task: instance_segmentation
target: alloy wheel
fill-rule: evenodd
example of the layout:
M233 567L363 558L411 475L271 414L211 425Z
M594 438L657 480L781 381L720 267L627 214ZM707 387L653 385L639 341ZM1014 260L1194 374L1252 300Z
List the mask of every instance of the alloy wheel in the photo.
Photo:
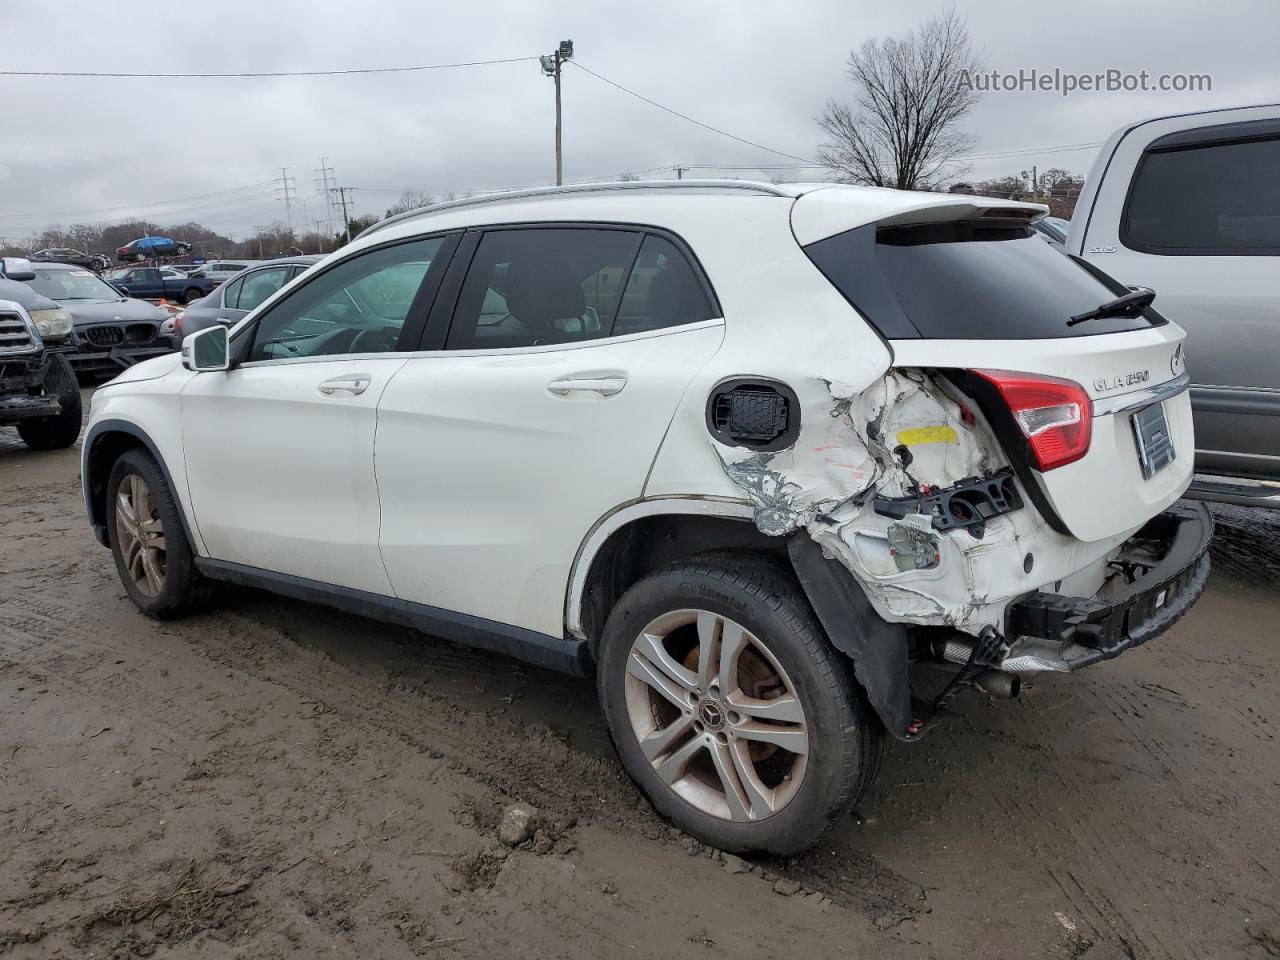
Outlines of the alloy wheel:
M731 619L705 610L683 609L660 615L641 631L628 654L625 699L632 732L657 775L671 790L705 814L732 821L758 821L777 814L796 796L804 775L810 743L804 711L791 680L762 640Z
M116 509L116 529L124 567L135 588L146 597L155 598L163 590L166 576L166 544L163 525L158 512L158 505L145 479L137 473L129 473L123 478L118 490Z

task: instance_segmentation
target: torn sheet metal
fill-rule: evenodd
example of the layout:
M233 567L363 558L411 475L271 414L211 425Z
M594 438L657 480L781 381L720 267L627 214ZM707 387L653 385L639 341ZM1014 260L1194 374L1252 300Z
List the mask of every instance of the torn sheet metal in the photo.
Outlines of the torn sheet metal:
M933 530L927 522L877 515L871 501L876 497L907 497L1001 470L1010 464L984 421L945 386L919 371L893 369L864 391L833 380L819 380L796 392L801 399L801 431L794 446L771 454L714 443L727 476L746 492L755 508L755 524L767 535L782 536L801 529L855 575L878 613L888 621L952 627L975 635L986 625L1001 627L1006 604L1014 597L1085 569L1101 586L1107 553L1124 538L1087 544L1054 532L1031 507L989 519L978 536L966 529Z

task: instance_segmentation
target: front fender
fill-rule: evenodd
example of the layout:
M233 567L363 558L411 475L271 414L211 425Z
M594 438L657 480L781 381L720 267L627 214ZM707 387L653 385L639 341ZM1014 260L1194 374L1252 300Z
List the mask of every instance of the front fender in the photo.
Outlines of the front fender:
M106 489L112 466L119 452L138 446L145 448L157 463L175 497L184 534L199 554L204 552L202 541L197 536L198 530L191 519L185 484L178 486L158 443L144 428L127 419L105 418L93 422L83 438L81 480L87 514L96 540L103 546L110 547L107 520L109 506L106 502Z

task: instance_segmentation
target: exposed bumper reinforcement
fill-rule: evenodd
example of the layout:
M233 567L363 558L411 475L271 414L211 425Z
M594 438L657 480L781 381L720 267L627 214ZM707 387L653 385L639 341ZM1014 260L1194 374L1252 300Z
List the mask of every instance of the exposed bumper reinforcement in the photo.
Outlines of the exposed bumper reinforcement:
M1205 589L1210 567L1208 548L1213 531L1213 520L1204 504L1182 501L1148 522L1128 543L1160 557L1125 586L1103 598L1068 597L1038 592L1027 594L1010 604L1005 634L1014 642L999 668L1012 673L1069 672L1115 656L1164 633L1193 606ZM952 659L952 644L948 644L947 659Z

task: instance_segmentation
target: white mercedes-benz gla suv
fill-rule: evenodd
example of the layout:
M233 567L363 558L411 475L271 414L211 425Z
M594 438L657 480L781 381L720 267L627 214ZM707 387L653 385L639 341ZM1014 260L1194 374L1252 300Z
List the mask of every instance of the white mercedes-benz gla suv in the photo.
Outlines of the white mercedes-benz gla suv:
M551 189L447 203L384 221L277 292L230 331L218 326L190 335L179 355L143 362L96 392L82 452L85 501L97 538L112 549L125 590L146 615L172 618L192 608L211 581L228 581L340 607L596 679L604 713L623 764L661 813L692 834L724 850L797 852L848 811L876 776L886 737L917 740L963 687L1010 697L1027 673L1076 670L1158 636L1196 601L1207 579L1211 521L1201 506L1176 502L1191 480L1193 441L1180 329L1152 310L1150 290L1131 291L1040 239L1027 226L1043 207L971 197L842 186L685 181Z

